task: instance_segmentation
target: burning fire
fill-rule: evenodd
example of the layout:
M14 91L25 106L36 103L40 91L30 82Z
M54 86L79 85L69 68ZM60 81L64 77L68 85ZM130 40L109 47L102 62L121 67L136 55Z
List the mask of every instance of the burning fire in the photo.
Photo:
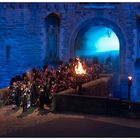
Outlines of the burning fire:
M76 74L81 74L79 75L86 74L86 70L83 69L82 63L81 63L79 58L77 58L78 62L79 63L75 66L75 70Z

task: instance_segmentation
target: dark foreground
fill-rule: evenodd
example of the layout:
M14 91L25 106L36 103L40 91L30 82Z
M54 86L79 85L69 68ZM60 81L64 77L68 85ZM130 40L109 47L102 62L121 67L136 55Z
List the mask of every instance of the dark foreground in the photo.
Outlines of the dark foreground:
M61 118L47 123L36 125L38 126L31 127L18 131L16 131L6 135L6 137L140 137L140 129L133 128L121 126L122 125L116 125L102 122L86 119L79 119L65 118Z
M5 108L0 110L0 137L140 137L140 120L135 120L122 118L112 117L103 116L79 114L67 114L63 113L59 114L55 114L47 111L43 112L41 112L35 109L32 109L28 112L24 114L21 111L21 109L12 112L10 108Z

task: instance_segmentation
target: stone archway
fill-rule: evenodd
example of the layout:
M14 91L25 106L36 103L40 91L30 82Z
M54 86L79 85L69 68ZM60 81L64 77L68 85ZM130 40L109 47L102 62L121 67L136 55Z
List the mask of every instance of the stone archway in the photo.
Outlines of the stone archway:
M105 26L113 30L117 36L119 40L120 44L120 53L119 70L118 75L119 75L117 80L118 84L117 88L120 88L118 89L119 93L118 97L123 97L123 92L124 86L123 88L124 84L122 87L121 82L122 84L124 80L125 70L126 72L125 68L126 52L125 54L126 50L126 40L122 30L119 26L120 25L118 25L112 21L104 18L91 18L89 19L88 19L84 21L80 24L77 27L73 33L71 37L69 45L70 45L70 57L75 57L75 52L77 48L78 46L79 48L79 44L78 44L80 39L85 32L92 26Z

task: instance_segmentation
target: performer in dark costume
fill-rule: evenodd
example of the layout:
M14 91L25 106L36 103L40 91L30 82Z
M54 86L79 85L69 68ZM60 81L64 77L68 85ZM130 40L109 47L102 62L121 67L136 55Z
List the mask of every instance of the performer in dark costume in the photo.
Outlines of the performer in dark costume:
M27 110L27 89L25 84L23 84L23 88L22 92L23 100L22 106L23 108L23 112L26 112Z
M16 89L15 100L16 107L17 105L19 108L20 104L20 89L17 85Z
M30 108L31 104L31 86L32 86L30 81L28 81L27 86L27 108Z
M35 106L35 103L37 99L37 89L35 88L37 88L35 83L34 80L31 86L31 106Z
M20 106L21 102L21 84L19 80L16 82L17 87L16 88L17 93L16 91L17 94L16 95L16 105L19 106Z
M13 106L12 104L12 109L14 109L18 106L20 105L19 100L19 94L18 96L19 92L18 90L17 92L17 88L18 88L15 81L14 83L13 81L12 92L12 96L11 94L12 98L12 102Z
M40 85L39 92L39 100L40 108L43 109L44 109L45 99L45 95L44 86L42 85Z
M54 77L51 77L50 81L50 85L48 86L50 86L49 99L51 104L54 96L55 93L56 95L57 89L56 81Z
M49 95L50 91L50 87L48 83L45 83L44 89L45 95L45 99L44 100L45 104L49 105L50 104Z

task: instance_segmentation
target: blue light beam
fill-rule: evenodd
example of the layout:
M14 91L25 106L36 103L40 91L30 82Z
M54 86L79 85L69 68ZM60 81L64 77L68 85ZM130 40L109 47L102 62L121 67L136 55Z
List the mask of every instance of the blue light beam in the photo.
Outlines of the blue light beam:
M76 52L77 55L80 56L94 56L101 55L101 53L111 53L111 55L114 51L115 52L114 55L118 55L119 53L119 47L120 45L119 40L117 36L113 30L107 27L103 26L96 26L92 27L88 30L85 33L81 39L81 49Z

